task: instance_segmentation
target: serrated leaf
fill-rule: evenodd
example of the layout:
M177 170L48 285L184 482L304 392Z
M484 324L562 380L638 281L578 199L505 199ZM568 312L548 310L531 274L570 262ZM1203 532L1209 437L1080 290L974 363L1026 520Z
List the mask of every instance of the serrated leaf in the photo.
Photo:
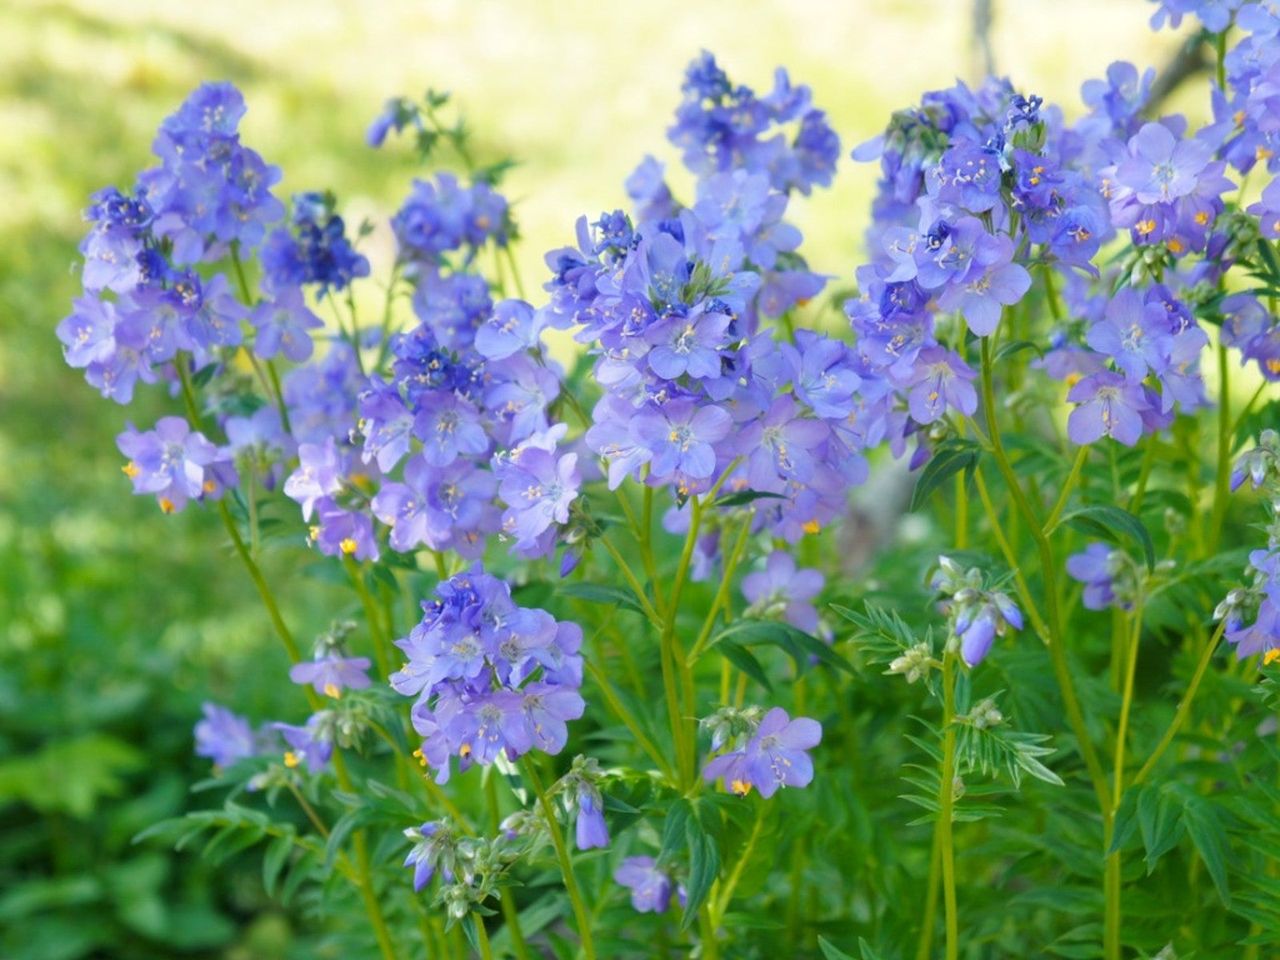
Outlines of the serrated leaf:
M1149 876L1154 869L1160 858L1177 844L1183 834L1183 825L1177 803L1162 788L1152 785L1146 785L1139 796L1137 805L1139 825L1146 853L1145 859Z

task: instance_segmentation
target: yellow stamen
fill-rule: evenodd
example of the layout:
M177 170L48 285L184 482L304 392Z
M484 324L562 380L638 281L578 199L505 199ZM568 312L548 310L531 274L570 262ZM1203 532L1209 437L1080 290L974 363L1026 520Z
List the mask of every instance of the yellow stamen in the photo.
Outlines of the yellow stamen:
M341 695L341 690L334 683L330 682L325 684L323 690L325 695L333 699L340 699Z
M345 555L353 555L357 549L357 543L353 538L347 537L340 541L340 550Z
M1271 358L1266 361L1266 367L1269 372L1276 375L1280 375L1280 358Z
M1167 241L1167 246L1171 253L1176 255L1181 253L1185 250L1185 246L1178 238L1172 238Z
M1268 666L1274 662L1280 659L1280 648L1274 648L1265 652L1263 659L1264 666Z
M743 797L747 796L751 790L751 783L738 779L731 781L730 788L733 793L738 796Z
M1157 224L1153 219L1139 220L1135 225L1135 230L1141 236L1147 236L1155 231Z
M175 506L172 500L166 497L161 497L158 502L163 514L171 514L175 512Z
M1210 214L1206 211L1200 211L1195 214L1194 219L1197 224L1201 226L1207 225L1210 220Z
M421 766L425 767L427 764L426 758L421 749L416 749L412 754L418 761Z
M205 481L202 486L203 492L211 494L217 490L217 482L211 479Z
M821 529L820 523L816 520L810 519L803 524L802 528L805 533L811 535L819 533Z
M286 767L291 768L298 767L300 760L296 753L292 751L286 751L283 757L283 761Z
M470 744L464 742L459 750L459 756L464 759L468 758L472 753L472 748Z
M121 469L124 474L131 479L135 478L139 475L140 471L139 467L132 461L128 461Z

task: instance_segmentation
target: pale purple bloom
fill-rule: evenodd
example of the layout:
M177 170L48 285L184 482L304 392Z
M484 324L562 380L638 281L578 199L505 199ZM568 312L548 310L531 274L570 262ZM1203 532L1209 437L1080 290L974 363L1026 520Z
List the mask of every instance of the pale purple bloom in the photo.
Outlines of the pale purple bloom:
M1163 369L1172 338L1165 319L1166 311L1160 302L1145 302L1142 294L1131 286L1118 292L1107 304L1104 318L1091 326L1085 340L1091 348L1111 357L1130 383L1140 383L1146 376L1149 368L1158 372Z
M1087 609L1102 610L1116 603L1114 585L1117 569L1113 548L1104 543L1096 542L1089 544L1084 551L1068 557L1065 568L1072 578L1084 584L1083 604Z
M607 847L610 839L602 808L602 799L597 788L585 782L579 785L577 793L578 814L576 819L575 836L577 848L581 850Z
M1145 124L1128 143L1129 157L1118 164L1115 177L1119 183L1133 191L1135 198L1142 204L1167 203L1190 194L1195 190L1199 177L1213 157L1213 148L1209 143L1195 138L1179 140L1167 126L1155 122Z
M1127 446L1135 445L1143 433L1143 413L1151 409L1151 405L1141 385L1128 382L1121 374L1103 371L1084 378L1074 385L1068 393L1067 400L1078 405L1070 414L1068 420L1068 435L1073 442L1082 445L1093 443L1105 435L1110 436Z
M812 634L817 632L819 620L817 610L810 601L821 592L825 582L823 575L816 569L797 569L795 558L787 551L774 551L767 557L765 570L753 572L744 577L741 586L743 595L754 608L759 608L768 613L776 611L791 625Z
M906 382L910 389L908 393L908 407L913 419L920 424L929 424L943 417L949 408L971 417L977 410L977 394L972 382L976 379L976 372L957 355L940 346L932 346L921 351Z
M250 319L257 331L253 346L254 354L265 359L273 358L278 354L294 362L302 362L312 355L313 347L310 331L323 327L323 322L308 308L300 287L289 287L274 293L272 299L261 303L251 312Z
M446 467L460 456L475 456L485 454L489 447L489 439L484 430L479 412L473 404L451 392L437 391L425 400L415 420L414 433L423 443L422 457L433 467Z
M679 474L697 481L708 478L715 472L716 454L713 445L728 435L732 425L729 414L716 405L696 405L690 401L671 401L658 411L649 410L637 415L631 425L631 433L636 442L643 445L652 452L651 468L656 479L666 479Z
M310 521L317 502L322 498L330 497L341 489L343 472L341 460L332 437L328 437L323 444L304 443L299 446L299 467L285 480L284 493L301 505L304 519Z
M328 655L314 660L300 662L292 666L289 673L290 680L296 684L310 684L316 693L336 697L345 689L366 689L371 683L367 673L372 661L365 657L348 658L335 655Z
M313 775L323 772L329 763L333 750L333 742L323 714L314 714L308 720L305 726L298 726L281 723L275 723L271 726L282 734L289 749L284 754L285 766L292 768L302 765Z
M553 525L568 523L571 504L577 497L581 479L577 466L577 453L566 453L557 457L555 453L535 446L521 446L507 456L496 459L494 473L499 478L498 495L508 507L502 518L503 531L515 538L515 550L528 550L534 548L539 537Z
M536 346L542 325L541 315L535 312L531 305L522 300L508 299L496 303L491 315L477 330L475 336L475 348L480 355L490 360L501 360Z
M708 312L694 318L673 316L651 326L645 333L645 339L653 346L648 355L648 363L653 372L664 379L673 380L685 374L696 379L712 379L721 376L721 361L719 350L726 345L730 318L722 313Z
M614 880L631 891L631 902L634 909L641 913L665 913L670 905L673 884L670 875L656 864L653 858L645 856L625 858L614 873Z
M200 433L192 430L184 417L163 417L152 431L139 432L131 425L117 437L118 448L129 460L123 469L132 482L134 494L151 494L156 496L162 511L169 513L181 511L189 500L219 495L224 488L237 482L228 451L214 445Z
M714 758L704 767L703 776L708 783L723 778L729 791L744 797L754 786L765 799L771 797L781 786L804 787L813 779L813 764L806 752L819 744L822 734L822 727L816 720L800 717L792 720L784 710L775 707L766 713L759 726L743 749L730 752Z
M258 741L248 720L217 704L206 702L202 704L203 718L194 727L196 755L208 758L218 767L228 767L241 760L258 755Z

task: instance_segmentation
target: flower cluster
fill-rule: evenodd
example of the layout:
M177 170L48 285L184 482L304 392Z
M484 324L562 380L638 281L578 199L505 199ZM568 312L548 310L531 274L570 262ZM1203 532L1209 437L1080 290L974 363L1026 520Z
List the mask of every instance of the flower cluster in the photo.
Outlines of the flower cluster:
M982 571L975 568L964 569L948 556L938 558L938 569L931 580L931 586L942 596L941 611L950 617L952 633L959 640L961 659L971 668L985 659L996 637L1024 628L1021 610L1005 592L985 586ZM906 672L910 681L913 668L900 666L893 672Z
M435 600L423 601L424 618L407 637L396 642L408 657L405 665L390 678L396 692L417 698L412 710L413 726L422 737L421 756L442 784L450 778L452 757L463 771L473 763L488 765L503 757L512 762L535 747L551 755L561 752L567 740L567 721L581 717L585 705L579 691L582 682L581 629L573 622L558 622L544 610L519 607L511 598L510 585L475 568L444 581L437 587Z
M800 157L809 141L803 131L794 149L778 139L759 141L760 125L803 114L812 128L823 121L808 105L808 89L790 87L782 73L774 96L762 102L744 88L732 88L713 59L706 54L691 66L672 141L686 146L686 161L699 177L695 204L679 208L655 160L647 160L628 183L640 220L617 211L577 223L577 246L549 253L549 302L534 313L534 327L575 328L575 337L595 355L594 376L605 393L593 409L584 442L606 462L610 488L629 477L674 491L678 501L722 486L774 495L759 521L790 542L820 527L839 511L847 485L861 481L865 466L858 452L871 441L861 430L860 363L841 343L807 331L780 345L761 321L787 313L822 289L823 278L808 271L797 252L801 234L783 219L790 189L825 182L824 176L799 181L777 171L810 162ZM745 121L746 112L760 119L741 129L723 127Z
M153 382L168 372L180 352L190 356L198 368L211 360L216 349L241 343L246 310L233 298L225 274L201 275L193 267L255 248L284 209L270 190L281 174L241 142L236 129L246 109L240 93L229 84L208 84L195 91L177 112L163 122L152 147L161 164L142 173L132 194L110 187L96 193L85 217L92 226L82 245L85 294L58 329L70 365L85 369L86 379L107 397L128 404L138 381Z

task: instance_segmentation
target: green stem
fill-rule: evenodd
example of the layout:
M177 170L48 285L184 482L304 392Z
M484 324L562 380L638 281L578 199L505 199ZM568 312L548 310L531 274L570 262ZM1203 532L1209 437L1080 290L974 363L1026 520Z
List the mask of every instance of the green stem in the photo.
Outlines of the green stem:
M726 560L724 572L715 597L694 645L689 652L687 660L690 664L695 663L704 651L705 647L709 640L717 614L727 601L733 576L744 552L753 517L749 512L744 522Z
M1046 536L1055 529L1068 501L1069 496L1078 481L1080 474L1088 455L1088 446L1082 445L1079 449L1068 476L1043 528Z
M941 851L940 842L940 831L935 829L931 847L930 866L926 889L925 913L922 921L916 956L917 960L928 960L932 951L932 945L940 882Z
M1105 773L1089 736L1067 661L1059 607L1056 562L1053 551L1033 508L1026 498L1004 448L999 429L995 403L991 338L982 339L982 357L981 372L983 403L993 455L1015 505L1037 547L1044 586L1045 622L1049 634L1048 644L1056 680L1060 689L1069 721L1091 780L1105 824L1109 823L1110 807Z
M1171 744L1185 722L1194 698L1225 630L1226 622L1224 618L1204 644L1195 671L1185 694L1179 704L1174 717L1161 739L1135 776L1132 785L1136 786L1143 782Z
M492 960L493 956L483 918L476 914L472 914L471 919L476 936L479 953L481 960Z
M578 929L582 952L587 960L595 960L596 955L586 908L575 875L564 837L553 806L545 791L533 762L526 756L521 761L521 769L533 789L545 818L562 875L565 888L571 903Z
M710 920L713 927L719 926L731 903L736 888L753 853L762 830L766 805L760 802L757 807L757 813L752 830L745 843L742 852L724 884L710 911Z
M643 587L624 557L618 549L605 537L600 537L595 541L603 546L615 563L634 594L644 614L656 628L660 629L665 620L651 604Z
M695 495L690 501L692 515L669 598L666 621L660 639L662 654L670 662L674 675L673 680L679 683L678 690L664 678L664 685L672 727L672 735L677 747L677 757L680 776L680 790L685 791L695 782L696 724L692 674L684 652L675 635L681 596L701 527L702 513L702 501ZM684 698L682 714L680 700L681 694Z
M944 701L943 708L943 754L940 774L939 797L939 813L936 821L942 873L945 925L945 960L957 960L959 947L953 836L953 817L955 766L954 690L953 669L954 654L948 651L944 654L942 676Z
M1116 734L1111 814L1106 831L1107 852L1104 877L1105 910L1104 919L1104 956L1109 960L1119 960L1121 953L1120 935L1122 915L1121 853L1117 850L1111 850L1115 815L1121 804L1124 790L1124 769L1128 727L1132 703L1142 619L1142 598L1138 597L1132 613L1120 715Z
M383 629L377 602L369 591L362 571L353 558L343 556L343 565L355 589L361 600L369 630L378 671L383 678L389 677L391 660L388 645L389 641Z
M606 675L589 659L584 659L584 665L601 690L607 705L622 722L644 751L664 773L670 779L674 779L670 764L645 733L634 716L621 701Z
M519 913L509 886L501 886L500 891L500 901L505 924L510 935L513 949L519 960L530 960L530 956L519 920ZM495 770L489 769L484 772L486 796L490 814L490 829L495 836L499 833L501 816L496 786L497 774ZM482 922L477 917L477 926L483 926Z
M1216 469L1209 545L1211 553L1215 551L1220 541L1229 499L1230 453L1232 434L1232 423L1230 411L1230 399L1228 357L1227 347L1220 340L1217 351L1219 380L1219 408Z

